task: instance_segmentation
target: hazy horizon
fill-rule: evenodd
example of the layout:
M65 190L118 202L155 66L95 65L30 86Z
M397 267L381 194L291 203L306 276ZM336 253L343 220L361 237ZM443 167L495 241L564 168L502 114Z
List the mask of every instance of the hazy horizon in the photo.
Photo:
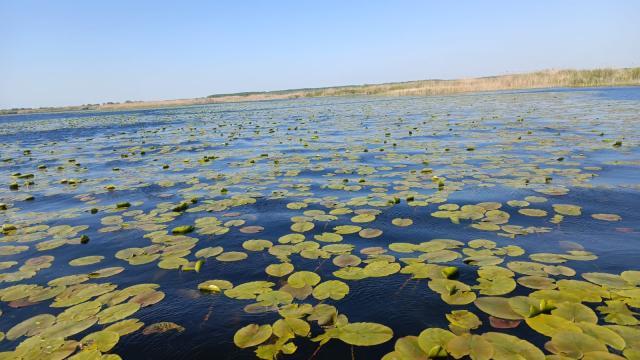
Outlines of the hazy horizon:
M0 63L0 108L58 106L137 100L155 100L198 97L213 94L390 82L437 78L454 78L497 75L554 68L640 67L640 24L634 18L640 11L640 3L629 1L598 2L594 1L540 2L526 4L495 1L480 3L468 1L452 4L436 4L408 1L395 3L369 2L307 4L281 1L277 5L258 2L226 4L195 2L178 4L161 1L91 3L0 0L0 11L4 16L0 31L3 53Z

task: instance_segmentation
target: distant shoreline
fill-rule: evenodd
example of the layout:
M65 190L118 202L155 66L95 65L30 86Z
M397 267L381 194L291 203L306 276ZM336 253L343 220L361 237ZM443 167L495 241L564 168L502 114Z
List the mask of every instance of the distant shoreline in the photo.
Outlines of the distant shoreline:
M74 106L8 109L0 110L0 115L67 112L74 111L109 111L165 108L222 103L324 97L355 96L375 95L380 96L417 96L440 95L486 91L540 89L551 88L570 88L624 86L640 86L640 67L635 68L578 70L547 70L528 73L448 80L424 80L367 85L357 85L317 88L283 90L263 92L251 92L213 95L197 98L151 101L129 101L121 103L88 104Z

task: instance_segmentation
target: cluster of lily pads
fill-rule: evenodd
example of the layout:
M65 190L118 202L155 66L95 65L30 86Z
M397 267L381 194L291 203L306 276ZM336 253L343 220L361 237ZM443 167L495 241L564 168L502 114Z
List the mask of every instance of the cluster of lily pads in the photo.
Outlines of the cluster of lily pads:
M238 321L228 339L263 360L296 356L301 343L317 343L316 356L327 343L340 341L355 347L386 345L390 351L383 359L469 358L474 359L640 359L640 321L633 309L640 308L640 271L629 270L618 273L576 271L586 262L597 262L599 256L576 242L564 241L560 250L535 245L570 219L611 227L625 220L621 215L597 211L563 197L578 189L590 189L604 166L634 166L639 137L630 137L625 126L636 117L633 107L623 107L603 125L580 105L555 125L537 120L566 105L556 98L530 94L515 96L523 107L509 105L501 113L502 95L405 100L338 104L322 99L320 105L286 109L265 109L249 104L234 105L241 111L221 111L217 106L167 111L161 115L98 115L93 118L69 118L56 124L24 121L0 129L0 136L30 130L29 146L15 139L7 144L0 163L0 172L9 185L0 191L0 325L0 359L118 359L117 346L126 347L126 335L188 332L182 325L162 319L147 326L135 317L168 296L154 280L124 287L118 284L138 266L152 273L177 272L196 282L205 299L221 297L242 305L245 313L278 319L260 322ZM393 277L415 284L417 296L438 298L452 311L428 316L449 326L415 329L414 335L398 337L390 325L367 321L350 322L340 303L358 288L358 282ZM115 126L133 126L132 132L114 130L61 141L42 140L41 133L73 127L79 132L103 126L105 121ZM225 278L223 268L250 269L256 262L266 263L259 280ZM466 231L466 239L427 237L430 226ZM618 163L590 161L588 154L613 151L629 159ZM465 196L480 193L483 201L459 200ZM505 189L515 194L509 201L498 195ZM22 316L25 307L38 310L35 316ZM466 109L475 109L481 116L464 116ZM579 97L573 100L582 105L591 103ZM398 289L380 289L381 296ZM611 133L593 132L601 126ZM531 103L547 105L532 109Z

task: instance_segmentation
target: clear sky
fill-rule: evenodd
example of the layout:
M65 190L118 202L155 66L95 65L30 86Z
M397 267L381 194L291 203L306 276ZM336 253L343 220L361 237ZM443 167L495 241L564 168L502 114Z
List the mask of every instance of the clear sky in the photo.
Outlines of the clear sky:
M131 100L151 100L205 96L209 94L441 78L453 78L510 73L552 68L579 68L640 66L640 1L537 0L533 1L346 1L244 1L84 0L66 1L0 0L0 108L69 105Z

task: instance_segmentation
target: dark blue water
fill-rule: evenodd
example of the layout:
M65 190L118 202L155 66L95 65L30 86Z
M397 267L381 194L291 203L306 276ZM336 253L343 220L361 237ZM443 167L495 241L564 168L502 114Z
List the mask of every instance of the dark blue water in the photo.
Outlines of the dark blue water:
M353 244L352 254L371 261L360 249L400 242L416 244L434 239L454 239L465 243L474 239L490 239L500 246L517 245L527 253L504 261L528 261L532 253L565 253L561 242L574 241L599 258L592 261L568 261L564 264L580 273L639 270L640 140L640 87L621 88L561 89L404 98L329 98L212 105L169 109L0 116L0 175L2 179L0 224L14 224L19 230L0 235L0 246L25 245L28 249L17 254L0 255L0 262L17 261L16 265L0 271L0 288L21 284L43 285L64 275L81 274L112 266L125 267L121 274L88 282L117 284L118 289L141 283L156 283L166 296L161 302L141 309L131 316L149 325L164 320L182 325L186 331L143 336L141 330L122 337L110 352L131 359L254 359L254 348L238 349L232 340L236 330L251 323L272 324L280 318L277 312L247 313L242 309L254 301L198 292L197 285L205 280L224 279L236 285L250 281L271 280L277 290L287 279L266 275L265 268L282 260L267 251L246 251L241 245L248 239L266 239L277 245L279 237L291 233L292 218L311 210L329 211L339 207L380 210L374 222L355 225L383 230L383 235L370 239L355 234L345 235L340 244ZM278 358L305 359L379 358L393 350L395 341L430 327L447 328L446 312L468 308L484 322L474 333L492 332L487 316L472 305L455 306L446 303L422 281L399 273L384 277L347 281L350 293L342 300L324 300L353 322L374 322L386 325L394 331L393 340L372 347L353 347L335 338L322 347L305 337L295 337L296 353ZM215 246L248 253L248 259L231 263L208 258L200 272L160 269L157 261L135 266L113 256L119 250L153 244L145 235L157 229L164 231L213 215L223 223L238 218L246 222L222 235L187 234L198 242L183 258L194 262L197 249ZM452 221L431 216L444 203L475 204L497 201L510 216L508 224L541 231L509 238L504 232L473 229L471 220ZM38 313L58 314L65 309L50 307L51 299L33 304L0 303L0 331L7 332L12 326ZM335 280L333 259L307 259L295 253L288 257L296 271L314 271L325 280ZM54 256L53 265L24 280L6 282L5 274L17 272L25 260L42 255ZM341 225L351 225L351 213L328 220L311 219L315 229L304 233L307 241L326 245L313 237ZM530 218L505 203L510 200L521 200L528 196L546 196L545 203L532 203L529 207L548 211L546 216ZM38 237L31 240L25 233L40 223L49 227L64 225L89 227L65 239L37 229ZM461 257L445 265L459 266L459 280L469 285L476 285L477 267L465 263L462 247L457 250ZM521 324L518 328L501 331L521 337L540 347L549 339ZM558 224L551 222L554 204L580 205L581 216L567 216ZM168 208L197 197L198 201L186 212L161 220ZM97 264L72 268L67 262L88 255L104 255L105 259ZM50 250L38 251L38 244L57 238L71 242ZM121 216L125 226L116 230L100 223L104 217ZM27 338L0 341L0 351L11 351ZM420 254L386 252L402 265ZM611 222L592 219L594 213L618 214L622 221ZM390 222L395 218L412 218L413 225L399 228ZM264 230L257 233L242 233L240 227L259 224ZM69 338L77 340L105 326L97 325ZM308 207L297 210L287 208L287 203L307 201ZM532 290L519 285L509 296L529 294ZM407 197L428 202L425 206L410 206ZM294 302L315 305L320 302L311 296ZM321 327L312 322L311 338L323 332ZM74 244L83 233L91 239L88 244ZM128 201L132 206L124 211L114 205ZM34 174L32 179L20 179L16 174ZM444 179L440 189L431 177ZM9 190L10 183L18 183L18 190ZM115 185L115 191L104 190L107 185ZM72 179L77 185L60 183Z

